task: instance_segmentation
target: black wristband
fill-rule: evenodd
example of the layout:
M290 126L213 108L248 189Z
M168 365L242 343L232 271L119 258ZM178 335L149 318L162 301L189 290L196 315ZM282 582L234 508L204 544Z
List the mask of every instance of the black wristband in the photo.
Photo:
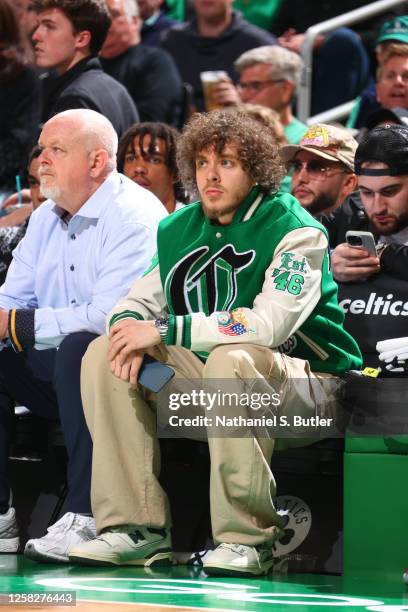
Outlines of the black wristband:
M9 338L14 350L17 352L21 352L25 349L33 347L35 343L35 326L34 322L35 316L35 309L12 309L9 313L8 332Z

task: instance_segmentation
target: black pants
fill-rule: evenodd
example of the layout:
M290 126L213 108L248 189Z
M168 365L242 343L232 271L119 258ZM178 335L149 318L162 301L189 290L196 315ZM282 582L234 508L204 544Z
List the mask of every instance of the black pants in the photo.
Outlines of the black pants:
M84 417L80 392L80 378L81 360L89 344L97 335L86 332L81 332L68 335L57 349L41 351L30 349L17 355L11 347L0 351L0 508L8 505L10 488L8 462L10 439L12 433L15 403L25 406L38 416L56 420L60 420L68 453L68 494L64 510L79 513L91 513L90 496L92 442Z

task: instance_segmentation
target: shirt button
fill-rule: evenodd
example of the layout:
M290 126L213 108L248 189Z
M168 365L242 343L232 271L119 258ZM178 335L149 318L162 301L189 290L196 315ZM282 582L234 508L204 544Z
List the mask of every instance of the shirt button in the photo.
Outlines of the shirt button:
M75 234L71 234L71 236L70 236L72 240L75 240L76 239L76 235Z
M223 235L219 232L218 232L214 235L216 235L216 238L221 238L222 236Z
M71 265L70 268L71 271L74 271L75 267L74 269L74 265Z

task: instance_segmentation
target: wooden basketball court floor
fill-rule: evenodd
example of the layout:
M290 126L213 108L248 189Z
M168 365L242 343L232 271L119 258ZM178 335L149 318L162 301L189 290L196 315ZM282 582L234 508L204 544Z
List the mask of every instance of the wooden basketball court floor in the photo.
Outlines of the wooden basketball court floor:
M347 578L339 576L310 574L274 574L258 579L208 578L199 566L179 566L150 569L128 567L124 568L96 568L57 564L39 564L26 559L21 555L1 554L0 559L0 611L20 611L38 609L83 612L183 612L198 611L229 612L233 611L258 612L290 612L331 610L341 612L408 612L408 591L402 581L402 576L396 576L394 581L382 579L381 576ZM75 598L75 605L69 605Z

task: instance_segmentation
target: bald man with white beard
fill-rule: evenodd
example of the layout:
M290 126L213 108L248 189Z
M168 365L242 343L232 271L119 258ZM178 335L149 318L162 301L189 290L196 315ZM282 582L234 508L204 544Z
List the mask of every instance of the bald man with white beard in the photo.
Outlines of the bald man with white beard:
M41 149L39 174L42 194L49 199L32 214L26 234L14 252L13 259L0 294L0 339L4 348L0 352L0 552L16 552L20 543L14 508L9 507L10 487L8 473L9 444L13 421L13 408L16 401L40 416L53 419L60 418L68 453L68 494L63 518L50 528L47 536L27 542L25 553L33 559L48 561L66 561L69 547L90 537L95 532L90 503L90 487L92 444L84 419L80 394L80 366L82 357L90 341L103 332L106 315L120 297L126 294L132 282L145 271L156 249L156 234L158 223L167 212L155 196L116 171L117 135L110 122L99 113L85 109L64 111L50 119L44 126L39 139Z

